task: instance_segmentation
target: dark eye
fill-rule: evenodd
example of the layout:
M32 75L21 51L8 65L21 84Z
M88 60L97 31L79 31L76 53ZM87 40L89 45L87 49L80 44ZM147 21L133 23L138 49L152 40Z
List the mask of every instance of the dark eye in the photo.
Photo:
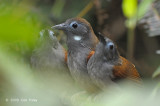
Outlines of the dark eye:
M113 50L114 48L114 44L112 42L108 42L110 43L107 43L107 48L108 46L109 50Z
M113 45L110 45L110 50L114 49L113 48Z
M73 22L72 27L76 29L78 26L75 22L74 24Z

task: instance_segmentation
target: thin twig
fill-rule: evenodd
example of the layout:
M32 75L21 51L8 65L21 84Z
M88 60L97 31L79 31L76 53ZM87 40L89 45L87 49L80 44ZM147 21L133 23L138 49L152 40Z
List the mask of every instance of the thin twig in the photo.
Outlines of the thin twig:
M87 5L77 16L78 17L82 17L88 13L92 8L93 6L93 1L91 0Z

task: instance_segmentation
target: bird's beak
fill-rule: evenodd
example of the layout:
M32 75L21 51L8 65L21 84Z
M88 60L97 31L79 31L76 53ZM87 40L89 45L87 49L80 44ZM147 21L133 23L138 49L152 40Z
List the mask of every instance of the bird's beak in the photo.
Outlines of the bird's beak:
M51 27L53 29L63 30L67 27L65 23L61 23L63 24L59 24Z

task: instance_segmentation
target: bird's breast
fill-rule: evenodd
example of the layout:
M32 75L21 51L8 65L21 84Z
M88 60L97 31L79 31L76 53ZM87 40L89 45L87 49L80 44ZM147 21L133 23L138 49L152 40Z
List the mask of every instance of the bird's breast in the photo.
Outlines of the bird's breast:
M78 52L68 51L68 57L67 61L68 67L72 76L75 77L73 78L77 80L84 79L82 78L88 76L87 65L87 55L89 51L84 51Z

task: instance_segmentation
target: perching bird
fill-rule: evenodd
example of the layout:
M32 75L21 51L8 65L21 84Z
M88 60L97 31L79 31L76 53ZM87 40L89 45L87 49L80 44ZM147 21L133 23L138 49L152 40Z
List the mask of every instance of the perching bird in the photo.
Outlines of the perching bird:
M94 33L92 28L89 22L82 18L71 18L73 19L69 19L65 22L61 24L53 26L52 28L57 29L65 31L64 32L67 36L68 55L67 63L71 74L74 79L89 89L95 88L91 85L94 84L90 81L90 77L88 76L87 63L87 58L91 51L92 51L95 49L96 45L98 42L98 40L95 34Z
M109 86L115 82L120 80L121 79L128 79L131 81L136 81L136 82L140 81L140 77L138 72L133 64L126 59L120 56L116 46L113 41L108 38L101 35L99 35L99 42L96 47L95 53L92 53L92 55L88 61L87 67L88 71L88 73L90 77L95 84L101 88L103 88Z
M35 49L31 58L31 65L35 68L39 70L49 70L53 71L60 70L66 70L64 71L68 70L67 63L66 65L65 58L66 52L65 50L54 35L54 32L48 29L47 29L40 31L40 38L38 43L40 44L39 47L38 47Z

